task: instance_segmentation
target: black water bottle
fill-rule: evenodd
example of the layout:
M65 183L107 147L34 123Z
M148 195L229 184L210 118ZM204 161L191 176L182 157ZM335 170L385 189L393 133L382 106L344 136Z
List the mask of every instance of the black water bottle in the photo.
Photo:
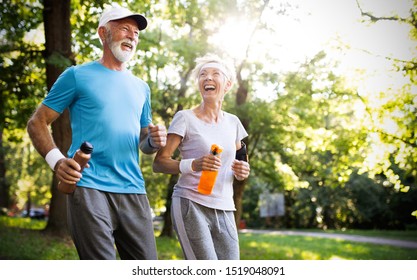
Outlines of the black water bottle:
M241 143L241 147L236 153L235 159L242 161L244 161L248 162L248 160L247 149L245 144L242 140Z

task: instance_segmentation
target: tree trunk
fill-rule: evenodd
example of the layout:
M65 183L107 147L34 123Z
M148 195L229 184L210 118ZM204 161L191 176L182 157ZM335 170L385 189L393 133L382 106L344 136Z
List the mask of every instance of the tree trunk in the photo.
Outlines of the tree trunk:
M10 204L9 188L9 184L7 183L6 176L5 156L3 142L3 125L0 125L0 178L0 211L2 207L3 208L9 208ZM1 103L2 108L3 110L3 103ZM4 113L0 115L4 116ZM2 95L0 92L0 96Z
M244 190L247 180L242 181L234 180L233 187L234 192L233 197L236 209L235 216L236 225L239 230L240 224L243 210L242 206L243 194ZM248 82L242 79L241 74L242 69L245 62L244 60L237 69L237 76L238 88L236 94L236 105L239 106L245 104L248 96ZM250 120L246 117L238 116L246 130L248 131ZM245 143L247 147L248 147L248 143Z
M62 0L58 1L50 0L45 0L43 14L44 18L45 38L45 54L47 82L48 91L50 90L55 81L67 66L73 64L73 57L71 49L70 7L70 0ZM67 234L67 230L66 199L65 194L61 193L57 190L57 180L54 174L51 189L52 194L49 219L45 230L58 235ZM52 135L57 146L65 155L71 143L71 130L69 120L69 114L67 109L52 125ZM52 56L55 59L52 61L60 61L59 65L51 61Z
M233 197L236 209L235 214L236 226L239 230L243 210L242 203L244 189L246 184L246 180L242 181L239 181L235 179L233 185L234 194Z

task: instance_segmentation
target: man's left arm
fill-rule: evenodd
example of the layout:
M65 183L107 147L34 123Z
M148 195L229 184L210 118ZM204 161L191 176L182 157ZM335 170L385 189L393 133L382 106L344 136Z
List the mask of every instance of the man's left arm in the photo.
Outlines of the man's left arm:
M151 123L149 126L141 129L140 138L140 146L139 146L142 152L146 154L152 154L154 153L166 145L167 132L165 126L161 125L155 125Z

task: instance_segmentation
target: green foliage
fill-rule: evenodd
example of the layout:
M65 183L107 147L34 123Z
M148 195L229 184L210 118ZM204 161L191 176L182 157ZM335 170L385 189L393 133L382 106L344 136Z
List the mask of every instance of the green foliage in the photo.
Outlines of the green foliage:
M28 39L29 32L33 32L42 21L41 8L36 1L26 1L25 4L14 1L5 1L7 2L0 10L0 24L1 28L0 51L1 55L0 62L0 93L2 101L0 107L0 127L12 131L17 128L25 127L27 119L33 111L37 97L44 95L44 70L42 64L42 49L41 45ZM19 139L10 138L11 141L19 141Z
M250 139L251 170L250 185L246 192L249 196L244 199L245 219L250 226L260 226L262 221L258 218L259 206L253 202L253 197L258 197L263 191L276 192L286 191L287 214L284 221L276 222L276 226L309 228L313 227L336 228L350 227L367 228L400 228L417 226L416 221L412 217L414 192L410 190L407 196L412 200L402 200L399 185L406 185L414 190L415 184L415 148L406 142L413 143L414 139L406 140L385 134L385 140L378 139L374 142L371 138L376 126L369 127L369 121L363 108L363 98L345 86L343 79L332 73L333 66L328 61L324 53L318 55L295 72L286 74L282 79L282 90L277 91L277 98L269 103L256 100L234 111L241 116L250 116L251 121L249 129ZM397 113L396 123L403 129L404 136L415 137L411 129L414 118L411 97L406 95L401 97L387 97L387 106L375 108L375 113L384 119L389 111ZM382 149L383 155L373 166L370 161L373 157L373 153L380 153ZM398 205L403 205L405 209L399 210Z
M97 33L99 17L102 11L103 4L108 1L85 1L73 0L71 3L71 16L70 20L72 29L71 32L75 42L74 46L75 60L77 64L78 64L98 58L101 53L101 45Z
M386 229L413 229L417 228L417 222L415 218L410 215L414 208L417 197L417 189L414 187L410 189L408 193L400 192L396 191L393 185L384 186L385 179L380 176L380 184L363 174L361 175L354 173L345 185L334 188L327 188L316 186L311 186L308 188L289 191L285 194L287 214L281 224L281 226L291 228L310 228L314 227L329 228Z
M28 119L39 103L39 99L45 96L46 92L44 61L42 55L43 49L42 40L37 39L42 32L40 25L42 21L42 5L37 1L6 1L0 10L0 31L1 35L0 44L0 130L1 140L0 155L1 169L6 171L2 174L0 190L7 192L11 195L11 201L4 201L8 206L17 204L22 207L27 197L33 195L35 203L44 203L49 200L48 192L43 181L50 176L44 176L42 167L36 175L33 168L42 166L38 158L37 164L33 164L34 160L28 156L24 129Z
M2 0L2 7L0 10L0 25L2 29L3 33L1 44L3 48L6 41L10 44L16 44L18 47L22 42L21 38L23 38L26 32L36 29L38 25L42 22L42 7L38 0L27 0L23 2L22 1L8 0ZM3 31L7 30L7 32Z
M375 102L370 98L362 98L369 116L369 120L371 128L369 137L373 138L375 142L374 147L378 145L380 148L374 151L373 161L369 161L368 165L363 168L372 175L384 173L390 182L395 185L398 190L407 191L410 182L415 184L417 176L416 164L417 160L417 136L415 132L417 121L416 111L417 109L417 95L412 91L412 85L405 85L402 92L395 92L389 91L385 92L381 92L378 98L380 106L376 107L372 104ZM405 172L401 177L402 181L393 166L397 166Z
M0 226L3 228L7 227L8 228L16 228L34 230L41 230L46 226L46 222L44 221L37 220L33 220L29 218L18 218L0 217Z
M13 195L13 202L19 209L23 209L29 199L33 207L37 206L41 207L49 205L51 197L50 188L52 177L52 172L44 160L34 149L24 131L20 130L14 130L14 133L19 132L19 137L23 141L19 143L7 142L5 148L8 152L5 158L8 164L7 180L11 185L10 191ZM6 137L8 137L6 132Z

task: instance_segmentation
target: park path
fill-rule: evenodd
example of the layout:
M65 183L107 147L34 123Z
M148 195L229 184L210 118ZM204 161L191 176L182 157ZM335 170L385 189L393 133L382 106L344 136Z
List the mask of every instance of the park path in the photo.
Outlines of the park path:
M248 229L242 229L238 232L245 233L258 233L274 235L284 235L307 236L323 238L329 238L359 242L387 245L415 249L417 249L417 242L413 241L401 240L386 238L355 235L341 234L326 233L314 232L301 231L281 230L270 230Z

